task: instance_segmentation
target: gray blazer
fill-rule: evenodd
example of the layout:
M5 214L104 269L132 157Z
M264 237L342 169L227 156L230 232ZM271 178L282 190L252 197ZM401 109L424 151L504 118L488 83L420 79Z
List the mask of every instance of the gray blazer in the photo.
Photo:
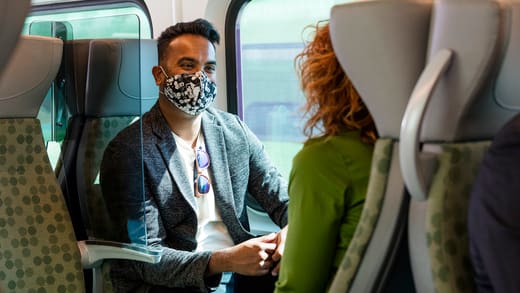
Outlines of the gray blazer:
M207 287L217 285L220 277L205 279L204 274L212 252L194 252L197 245L195 236L197 229L196 202L191 190L192 178L186 178L182 168L182 161L170 129L157 103L142 118L142 124L134 123L119 133L109 144L104 154L100 177L104 197L113 220L120 229L115 240L140 242L165 248L160 264L150 264L126 261L113 262L111 275L116 291L127 291L144 284L188 288L198 291L206 291ZM246 207L246 193L251 194L281 228L286 225L288 199L286 182L268 158L260 141L237 116L212 108L203 113L202 124L206 147L211 159L210 170L212 187L214 191L216 204L234 242L239 243L256 236L250 233ZM128 223L145 222L145 227L136 228ZM140 230L146 237L131 236Z

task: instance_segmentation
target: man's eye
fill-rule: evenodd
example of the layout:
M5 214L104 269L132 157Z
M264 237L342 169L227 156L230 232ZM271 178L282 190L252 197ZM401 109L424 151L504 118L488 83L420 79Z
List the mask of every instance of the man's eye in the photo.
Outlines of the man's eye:
M191 63L183 63L185 64L181 64L181 67L184 69L193 69L194 67L195 66Z
M209 66L205 66L204 70L206 71L204 72L210 73L214 73L216 70L216 65L207 65Z

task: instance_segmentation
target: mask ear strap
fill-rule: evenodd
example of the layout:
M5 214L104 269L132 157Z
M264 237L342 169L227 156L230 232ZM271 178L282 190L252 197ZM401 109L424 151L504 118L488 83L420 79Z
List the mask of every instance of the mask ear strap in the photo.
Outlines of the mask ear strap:
M164 75L168 78L169 78L168 74L167 74L164 69L160 64L159 67Z

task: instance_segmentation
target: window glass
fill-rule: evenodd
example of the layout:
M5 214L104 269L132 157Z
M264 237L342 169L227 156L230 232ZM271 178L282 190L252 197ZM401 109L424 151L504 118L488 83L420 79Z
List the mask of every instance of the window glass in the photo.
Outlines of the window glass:
M273 0L253 0L244 7L237 23L237 38L239 51L237 55L238 95L239 113L246 123L265 145L267 151L284 176L288 178L293 157L301 147L305 139L302 133L303 120L301 109L305 100L299 84L299 80L295 70L294 61L295 56L302 51L305 41L310 40L312 29L306 29L319 21L328 19L331 7L335 4L346 1L323 0L287 0L283 1Z
M305 139L302 133L304 121L301 109L305 101L294 64L295 56L301 52L306 41L311 40L313 29L308 29L319 21L328 20L332 5L346 1L323 0L252 0L243 7L236 24L237 72L238 104L238 113L245 122L263 143L270 157L285 178L289 178L293 157L300 150ZM261 212L261 208L252 198L248 198L248 213L252 231L262 234L278 230L277 226L271 222L267 215Z
M73 31L73 39L111 38L151 38L150 25L145 13L139 8L134 5L129 7L110 7L106 8L100 7L94 7L87 10L84 8L78 11L71 10L59 12L40 12L30 15L26 20L23 33L28 34L32 24L41 21L57 21L67 23L71 31Z
M303 122L301 108L305 100L302 92L294 65L294 57L303 50L304 42L310 39L312 30L304 28L314 25L321 20L328 20L332 5L345 1L322 0L318 1L312 0L255 0L248 3L242 11L237 27L237 37L240 50L238 58L239 102L239 113L246 123L264 144L268 153L284 176L288 178L291 167L292 159L301 147L305 138L302 133Z
M29 35L51 36L60 38L64 40L108 38L128 38L132 39L151 38L150 23L145 13L138 7L130 3L123 3L118 6L113 5L89 7L73 8L57 11L52 10L35 12L27 17L22 33ZM63 142L70 113L65 101L63 85L60 80L60 74L58 74L57 79L47 94L38 114L42 127L43 134L52 165L56 166L60 151L59 145Z

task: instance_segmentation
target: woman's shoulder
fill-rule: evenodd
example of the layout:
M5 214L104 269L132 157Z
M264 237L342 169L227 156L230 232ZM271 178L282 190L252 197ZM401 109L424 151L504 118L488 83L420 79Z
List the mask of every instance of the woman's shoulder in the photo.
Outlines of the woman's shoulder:
M366 151L372 152L373 146L362 141L359 132L355 131L350 131L344 132L334 136L324 137L317 137L308 139L304 144L301 153L312 155L320 155L318 154L326 155L329 151L333 150L337 151L338 149L347 150L351 152L355 150Z
M325 164L323 163L331 164L358 161L370 161L373 150L373 146L369 144L362 142L358 132L352 131L348 131L335 136L327 137L318 137L307 140L300 151L296 155L293 160L293 165L312 165L317 166Z

